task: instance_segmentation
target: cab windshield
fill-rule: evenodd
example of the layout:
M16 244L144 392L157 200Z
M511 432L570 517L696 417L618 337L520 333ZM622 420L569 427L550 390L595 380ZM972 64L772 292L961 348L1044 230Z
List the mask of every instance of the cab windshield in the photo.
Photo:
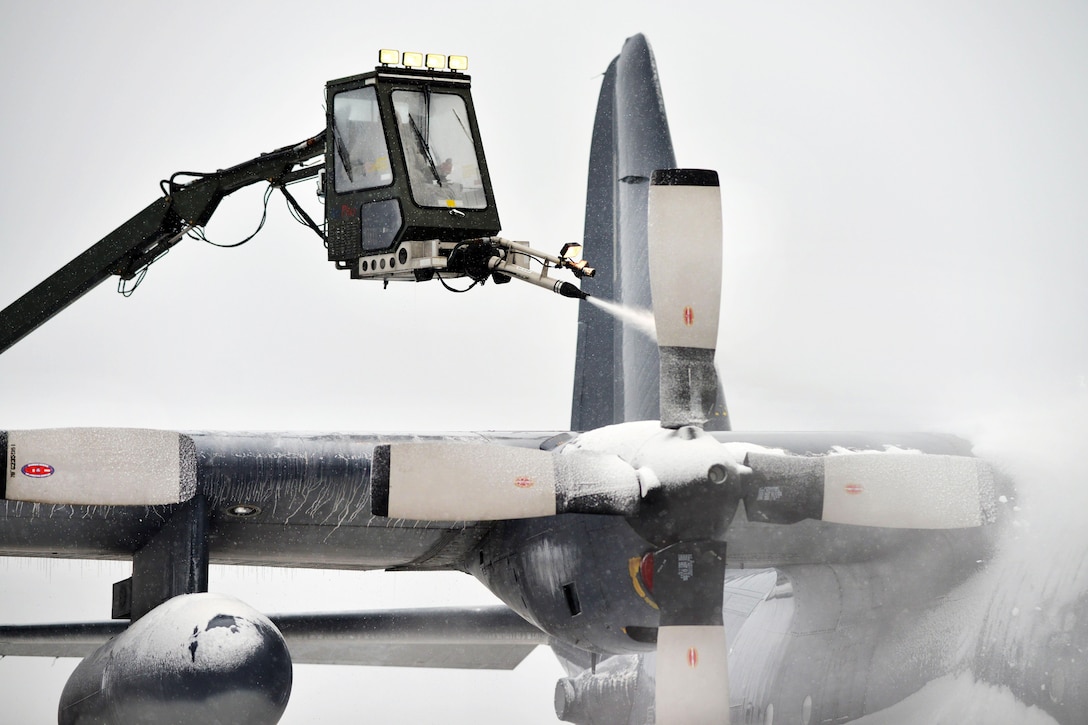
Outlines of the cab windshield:
M469 129L464 101L459 95L424 91L397 90L392 96L401 144L404 151L412 198L419 206L477 209L485 209L486 203L476 151L476 143Z

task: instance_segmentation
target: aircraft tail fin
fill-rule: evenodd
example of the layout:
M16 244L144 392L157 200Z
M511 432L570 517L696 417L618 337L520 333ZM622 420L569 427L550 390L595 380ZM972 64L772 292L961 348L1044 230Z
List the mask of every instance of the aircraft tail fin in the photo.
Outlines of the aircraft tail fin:
M644 35L630 37L604 75L593 129L588 177L583 251L597 269L596 277L582 279L582 289L594 297L641 310L652 310L648 262L647 227L647 202L652 171L677 167L653 54ZM581 431L628 421L659 419L659 355L656 341L629 325L625 325L584 299L579 304L578 336L572 408L571 429ZM714 414L705 427L709 430L728 430L730 425L720 384Z
M591 141L583 245L597 270L595 277L582 279L582 289L595 296L610 300L617 299L612 286L616 275L614 269L615 153L613 121L617 57L609 65L602 83ZM616 352L617 336L621 328L617 321L602 309L582 299L579 303L578 331L571 424L571 430L591 430L623 419L622 378L615 378L613 367L619 357Z

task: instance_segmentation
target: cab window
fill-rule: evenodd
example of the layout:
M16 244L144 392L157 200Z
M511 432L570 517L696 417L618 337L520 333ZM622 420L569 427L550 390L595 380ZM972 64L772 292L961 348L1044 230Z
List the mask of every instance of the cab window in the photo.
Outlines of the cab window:
M478 209L487 207L476 151L476 143L470 131L464 99L454 94L424 91L397 90L392 97L401 144L404 151L412 198L418 206Z
M336 94L334 101L333 153L335 166L334 181L336 190L341 192L373 188L391 184L393 179L375 91L374 87L366 87Z

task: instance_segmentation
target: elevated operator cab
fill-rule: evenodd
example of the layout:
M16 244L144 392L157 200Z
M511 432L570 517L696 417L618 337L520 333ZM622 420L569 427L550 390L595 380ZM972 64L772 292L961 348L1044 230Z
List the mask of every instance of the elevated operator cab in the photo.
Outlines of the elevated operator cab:
M442 264L451 244L496 235L500 225L470 92L470 77L460 71L467 69L467 58L427 54L425 64L423 54L381 51L381 65L372 72L327 82L327 135L324 185L329 259L358 278L406 279L419 281L429 279Z

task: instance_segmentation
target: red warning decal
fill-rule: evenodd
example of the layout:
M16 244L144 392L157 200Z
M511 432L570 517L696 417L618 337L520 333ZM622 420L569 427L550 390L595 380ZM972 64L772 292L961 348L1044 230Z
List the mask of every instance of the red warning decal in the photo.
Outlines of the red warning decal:
M22 466L21 471L25 476L33 478L44 478L50 476L54 473L55 469L50 465L42 463L30 463Z
M530 488L534 485L534 481L530 477L524 476L520 476L515 479L514 483L517 487L525 489Z
M860 494L864 492L864 488L861 484L853 483L845 485L844 489L847 494L856 495Z
M694 312L692 306L685 306L683 310L683 319L684 325L689 327L693 325L694 321Z
M698 650L694 647L689 647L687 654L687 659L689 667L695 669L698 665Z

